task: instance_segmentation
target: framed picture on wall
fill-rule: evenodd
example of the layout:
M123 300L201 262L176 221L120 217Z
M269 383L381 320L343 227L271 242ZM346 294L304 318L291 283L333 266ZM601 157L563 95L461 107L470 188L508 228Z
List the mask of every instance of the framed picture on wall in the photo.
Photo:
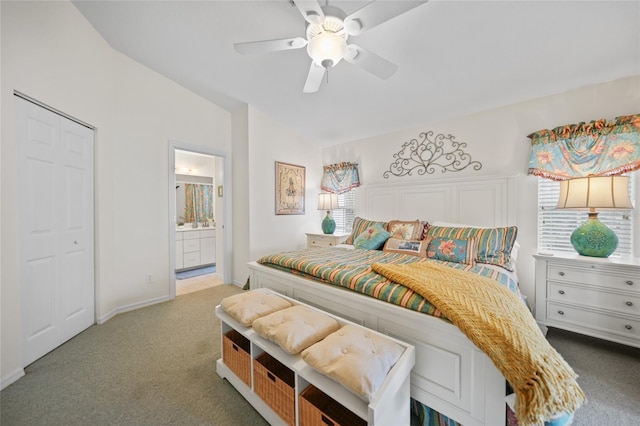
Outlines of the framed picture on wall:
M275 162L275 178L276 182L275 201L275 211L276 215L297 215L305 213L305 167L279 162Z

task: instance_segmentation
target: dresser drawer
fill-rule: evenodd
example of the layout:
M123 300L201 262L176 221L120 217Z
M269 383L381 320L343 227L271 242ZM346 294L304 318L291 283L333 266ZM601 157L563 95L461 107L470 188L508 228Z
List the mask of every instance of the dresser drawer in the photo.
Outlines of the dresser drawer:
M339 244L346 239L347 235L333 234L315 234L307 233L307 248L326 248L334 246Z
M198 239L187 239L183 241L184 254L185 253L196 252L200 251L200 240Z
M192 267L200 265L200 252L198 251L199 252L186 253L184 254L183 259L183 267L186 268Z
M626 295L602 291L592 288L582 288L576 287L562 283L553 282L549 282L547 296L549 300L569 304L573 304L611 310L621 313L640 316L640 295Z
M196 230L194 231L183 231L183 238L184 240L191 239L199 239L200 237L200 231Z
M611 272L598 270L593 264L591 268L574 268L561 265L549 264L547 276L548 280L557 281L569 282L581 284L588 284L615 289L640 292L640 278L636 277L615 274Z
M578 308L552 302L547 302L547 318L551 321L564 323L573 325L580 328L588 328L608 333L612 333L626 337L640 340L640 320L633 320L602 313L585 310Z
M207 229L209 230L201 230L200 233L200 238L211 238L216 236L216 230L212 229Z
M324 248L334 246L335 244L333 239L328 239L320 237L309 237L308 242L308 247L312 248L316 247L320 248Z

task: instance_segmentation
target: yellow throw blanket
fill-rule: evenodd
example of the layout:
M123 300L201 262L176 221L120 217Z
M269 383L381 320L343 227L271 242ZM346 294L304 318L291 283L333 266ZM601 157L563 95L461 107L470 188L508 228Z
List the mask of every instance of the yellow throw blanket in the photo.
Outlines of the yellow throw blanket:
M436 306L480 349L489 356L495 365L514 389L516 396L516 415L521 426L541 424L557 413L574 411L585 402L585 396L576 381L577 375L561 356L546 340L526 306L514 293L490 279L431 262L422 262L413 264L371 264L374 271L417 292Z

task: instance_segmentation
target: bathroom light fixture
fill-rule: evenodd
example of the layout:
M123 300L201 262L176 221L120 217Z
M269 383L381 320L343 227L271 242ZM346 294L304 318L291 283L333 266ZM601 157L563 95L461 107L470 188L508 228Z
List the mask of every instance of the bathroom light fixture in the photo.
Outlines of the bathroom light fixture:
M629 210L633 209L628 192L629 177L625 176L590 176L588 177L565 180L560 183L560 195L557 208L562 209L589 210L588 220L574 230L570 238L573 246L580 255L595 257L607 257L614 252L618 244L618 239L614 232L598 219L598 210Z
M335 230L336 225L334 219L330 216L330 210L339 208L338 199L338 195L331 193L320 193L318 200L318 210L327 210L327 214L322 223L322 229L324 234L332 234Z

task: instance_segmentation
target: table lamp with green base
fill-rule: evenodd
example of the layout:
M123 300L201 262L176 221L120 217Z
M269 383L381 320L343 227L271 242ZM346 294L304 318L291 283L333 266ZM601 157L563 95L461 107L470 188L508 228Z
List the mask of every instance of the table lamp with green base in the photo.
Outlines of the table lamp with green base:
M629 210L634 209L629 197L628 186L629 178L625 176L589 176L582 178L578 178L562 181L560 185L560 195L557 208L564 209L589 210L589 215L587 220L572 232L570 240L574 248L580 255L594 257L608 257L617 249L618 239L615 233L598 219L598 210Z
M318 210L326 210L327 214L322 222L322 229L324 234L333 234L336 228L336 224L334 220L331 216L331 210L339 208L338 201L338 195L331 193L320 193L318 200Z

